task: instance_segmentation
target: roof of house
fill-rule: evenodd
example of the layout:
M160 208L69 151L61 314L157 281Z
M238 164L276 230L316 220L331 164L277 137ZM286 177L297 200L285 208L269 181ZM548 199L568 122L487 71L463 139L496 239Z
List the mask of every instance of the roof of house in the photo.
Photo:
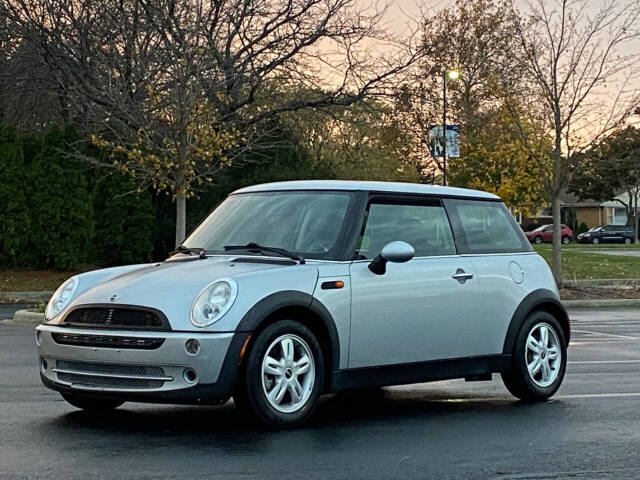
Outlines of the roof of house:
M278 182L255 185L236 190L232 193L240 193L300 190L330 190L353 191L365 191L399 193L421 194L492 199L500 199L496 195L486 192L455 187L411 183L366 181L319 180L305 180L299 181Z
M579 196L574 193L571 193L563 189L559 196L563 206L584 207L595 207L600 206L602 202L592 199L583 199L581 200Z

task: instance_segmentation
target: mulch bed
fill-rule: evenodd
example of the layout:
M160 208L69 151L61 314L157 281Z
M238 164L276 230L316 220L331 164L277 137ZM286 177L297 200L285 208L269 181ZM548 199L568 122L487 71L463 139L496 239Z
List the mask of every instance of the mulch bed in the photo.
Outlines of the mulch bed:
M566 287L560 290L560 297L564 300L580 300L603 299L640 299L640 286L622 286L593 287L585 286L574 286Z

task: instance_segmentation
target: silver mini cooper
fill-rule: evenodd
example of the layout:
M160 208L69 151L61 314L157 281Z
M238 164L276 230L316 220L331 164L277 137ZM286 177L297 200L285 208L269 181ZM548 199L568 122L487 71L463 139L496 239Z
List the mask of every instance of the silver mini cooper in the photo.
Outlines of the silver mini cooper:
M500 198L484 192L427 185L373 182L297 181L253 186L236 191L223 201L164 262L103 269L71 277L54 294L36 331L42 381L76 407L97 411L116 408L126 401L168 403L223 403L233 396L236 406L269 425L292 425L308 419L323 393L360 387L404 384L447 379L490 380L492 373L500 373L509 392L524 400L546 400L558 390L566 370L569 321L547 264L536 254Z

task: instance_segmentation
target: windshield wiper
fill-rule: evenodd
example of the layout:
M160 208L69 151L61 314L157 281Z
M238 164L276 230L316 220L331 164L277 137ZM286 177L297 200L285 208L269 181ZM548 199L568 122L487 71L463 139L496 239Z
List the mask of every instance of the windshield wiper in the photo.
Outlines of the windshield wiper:
M264 254L265 252L269 253L273 253L290 258L297 261L301 264L305 264L305 259L300 255L290 252L287 250L282 248L265 246L260 245L254 242L250 242L245 245L227 245L222 248L226 251L237 250L257 251Z
M187 247L183 245L179 245L176 250L169 252L169 256L180 253L192 255L193 254L197 254L201 260L206 258L206 251L204 248L194 247Z

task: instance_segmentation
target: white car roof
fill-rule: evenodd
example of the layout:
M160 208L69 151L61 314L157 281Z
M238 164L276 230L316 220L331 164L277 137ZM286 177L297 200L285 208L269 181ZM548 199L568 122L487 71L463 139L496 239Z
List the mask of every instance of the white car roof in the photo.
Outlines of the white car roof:
M260 184L247 187L236 190L233 194L242 193L299 190L331 190L384 192L418 194L478 198L483 198L495 200L500 198L490 193L476 190L454 187L447 187L438 185L394 182L366 181L322 180L303 180L301 181L291 181Z

